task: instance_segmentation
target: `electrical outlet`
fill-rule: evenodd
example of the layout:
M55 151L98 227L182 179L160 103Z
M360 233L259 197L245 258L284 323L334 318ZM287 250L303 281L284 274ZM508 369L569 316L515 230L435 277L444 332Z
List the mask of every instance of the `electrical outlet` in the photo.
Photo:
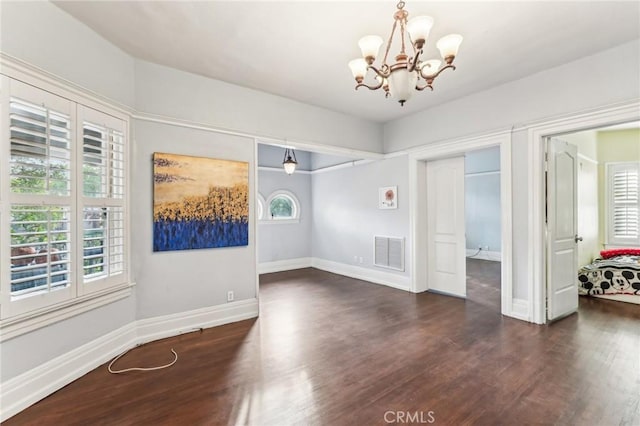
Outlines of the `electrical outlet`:
M485 252L486 251L489 251L489 246L488 245L484 247Z
M227 301L230 302L234 301L234 292L232 291L228 291L227 296Z
M363 257L359 257L358 262L361 264L363 264Z
M354 263L358 263L358 256L356 255L354 255L353 259Z

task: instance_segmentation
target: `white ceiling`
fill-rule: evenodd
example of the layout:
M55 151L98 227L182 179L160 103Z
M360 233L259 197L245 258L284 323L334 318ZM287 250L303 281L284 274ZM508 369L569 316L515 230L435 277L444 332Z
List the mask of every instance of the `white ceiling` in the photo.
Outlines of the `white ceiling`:
M434 82L435 91L418 93L402 107L390 99L385 99L381 91L354 90L355 83L347 66L348 61L360 55L357 42L362 35L377 34L386 39L391 29L396 1L356 2L330 1L211 1L207 2L183 1L55 1L57 5L133 56L145 60L372 120L384 122L571 61L640 37L640 2L589 1L429 2L408 0L405 8L413 16L428 14L436 20L425 50L425 58L438 57L435 40L454 31L465 37L456 60L457 71L444 73Z

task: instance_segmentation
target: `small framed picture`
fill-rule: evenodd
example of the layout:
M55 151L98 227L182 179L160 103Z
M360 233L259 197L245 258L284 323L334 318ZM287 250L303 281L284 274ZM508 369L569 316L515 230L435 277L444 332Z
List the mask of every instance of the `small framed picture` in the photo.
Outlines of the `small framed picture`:
M379 187L379 209L397 209L398 204L397 195L397 186L392 186L388 187Z

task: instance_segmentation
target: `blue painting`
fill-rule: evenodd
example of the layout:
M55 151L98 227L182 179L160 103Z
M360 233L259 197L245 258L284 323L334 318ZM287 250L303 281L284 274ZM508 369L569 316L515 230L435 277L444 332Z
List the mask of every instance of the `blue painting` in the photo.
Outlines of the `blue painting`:
M240 246L248 246L248 182L249 164L244 162L162 153L154 153L153 159L154 187L154 201L153 252Z

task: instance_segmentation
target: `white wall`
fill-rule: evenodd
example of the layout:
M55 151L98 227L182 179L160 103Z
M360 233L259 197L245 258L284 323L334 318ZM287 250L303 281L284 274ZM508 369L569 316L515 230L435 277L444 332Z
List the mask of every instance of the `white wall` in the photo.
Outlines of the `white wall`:
M249 182L250 194L255 193L254 152L254 141L252 139L135 120L134 125L134 152L133 177L132 229L134 274L137 282L137 318L141 319L187 311L227 303L227 291L234 291L236 300L256 298L256 286L255 229L253 219L255 212L255 198L250 196L249 246L238 247L161 252L152 252L153 211L153 183L152 156L154 152L162 152L249 162Z
M288 175L282 171L259 171L258 182L258 188L261 195L267 200L270 194L278 190L286 190L292 192L300 202L300 217L298 223L271 221L260 221L258 225L259 230L258 251L258 263L262 263L294 259L307 258L311 256L312 239L311 234L311 225L313 218L312 200L311 175L298 173ZM268 206L265 206L265 211L268 212Z
M382 126L377 123L301 103L296 101L219 81L139 60L136 60L136 107L139 111L173 117L221 128L246 132L256 135L286 140L295 146L295 142L310 142L373 152L382 152Z
M330 261L360 266L365 268L396 273L390 270L373 266L373 243L374 235L406 237L406 254L410 246L409 229L409 205L407 155L394 158L312 175L313 223L312 227L313 257ZM378 187L398 185L398 209L378 210ZM409 257L405 255L405 271L396 274L407 276L410 269ZM354 261L354 256L363 257L362 265Z
M471 250L477 250L480 246L484 250L490 252L501 252L501 215L500 192L500 151L499 146L465 153L465 219L466 249Z

